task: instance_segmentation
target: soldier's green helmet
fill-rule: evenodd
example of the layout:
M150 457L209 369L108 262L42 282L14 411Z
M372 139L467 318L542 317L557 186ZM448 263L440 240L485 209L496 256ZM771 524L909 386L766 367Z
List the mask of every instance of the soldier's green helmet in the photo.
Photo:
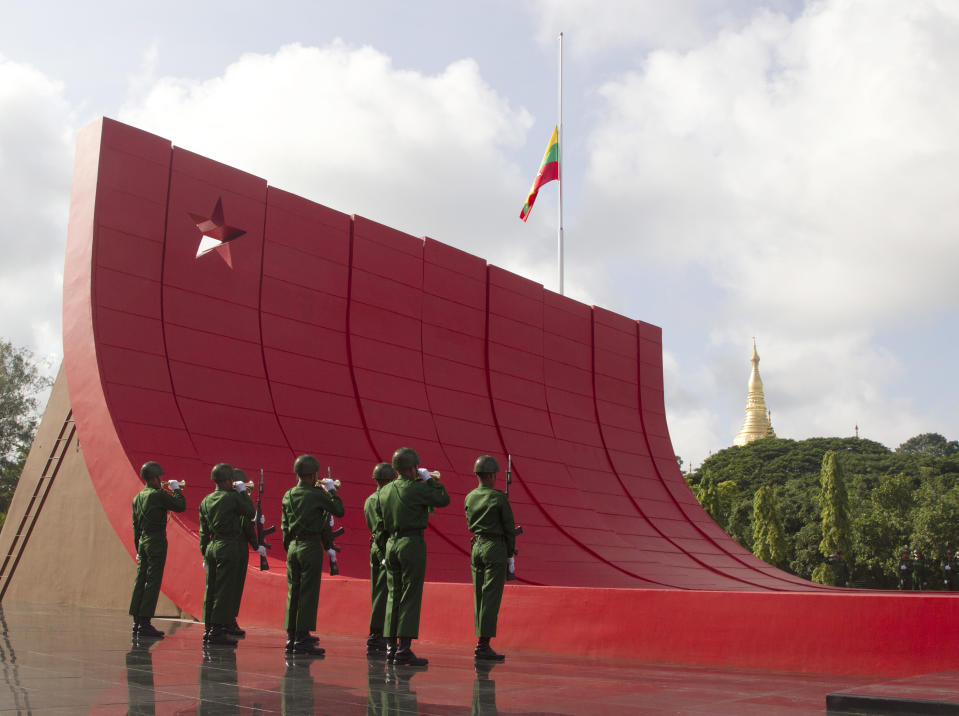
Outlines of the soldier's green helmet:
M383 462L376 465L372 475L373 479L379 482L386 482L391 481L396 478L397 474L396 471L390 463Z
M141 478L146 481L154 477L162 476L164 472L160 464L154 461L148 461L141 466L140 473Z
M493 473L497 473L499 470L499 466L496 460L492 456L486 455L482 455L475 461L473 470L474 474Z
M294 471L297 476L302 477L318 474L320 465L318 461L313 455L301 455L295 460L294 467Z
M417 467L420 463L417 453L412 448L402 447L395 451L392 457L392 467L398 471Z
M227 463L220 463L215 465L211 471L211 479L215 482L234 481L232 466Z

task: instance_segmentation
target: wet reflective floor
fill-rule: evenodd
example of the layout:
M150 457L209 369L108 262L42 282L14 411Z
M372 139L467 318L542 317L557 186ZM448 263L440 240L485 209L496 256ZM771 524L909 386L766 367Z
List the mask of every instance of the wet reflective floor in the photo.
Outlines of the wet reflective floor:
M883 679L857 676L818 676L661 665L512 652L503 665L476 667L470 650L425 642L413 643L417 654L431 659L427 669L387 666L382 659L366 659L364 640L342 637L322 637L326 658L288 657L283 649L286 634L280 630L250 629L237 648L201 646L202 624L155 618L154 625L168 633L165 639L131 644L129 616L115 611L6 603L0 609L0 713L205 714L437 714L635 714L639 713L752 714L824 713L826 693L865 687Z

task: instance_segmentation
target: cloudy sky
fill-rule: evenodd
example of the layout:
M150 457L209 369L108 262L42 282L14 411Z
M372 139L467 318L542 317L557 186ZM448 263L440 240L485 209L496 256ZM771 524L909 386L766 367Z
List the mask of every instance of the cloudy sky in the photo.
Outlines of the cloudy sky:
M526 225L517 217L557 117L557 35L565 32L565 151L566 294L663 327L667 411L674 447L689 465L730 444L743 420L752 336L757 338L767 399L778 435L793 438L861 434L892 447L923 431L959 438L956 378L959 226L959 3L949 0L825 0L821 2L721 0L554 0L287 2L169 0L165 3L28 3L0 0L0 335L57 365L60 358L60 292L74 139L78 129L101 115L124 121L323 204L449 243L555 289L556 183L545 187Z

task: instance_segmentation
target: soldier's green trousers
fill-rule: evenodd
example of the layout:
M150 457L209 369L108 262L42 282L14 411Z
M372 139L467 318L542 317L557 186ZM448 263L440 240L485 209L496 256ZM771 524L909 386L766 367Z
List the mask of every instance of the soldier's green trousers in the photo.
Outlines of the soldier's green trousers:
M139 558L136 578L131 598L129 612L130 616L151 618L154 616L156 605L159 597L167 551L167 540L165 534L152 536L146 535L141 536L138 547Z
M369 628L370 633L383 634L388 594L387 571L383 564L384 554L374 543L370 548L371 614Z
M236 574L236 581L234 587L235 600L233 612L234 620L238 615L241 603L250 556L249 543L244 539L237 541L238 566Z
M472 545L471 556L471 563L474 592L474 612L475 632L477 637L496 637L497 621L507 574L508 559L506 545L502 540L478 540Z
M287 631L308 632L316 629L316 621L324 552L321 541L315 537L311 540L300 539L291 541L287 556L287 571L288 595L284 627Z
M388 593L383 635L389 637L418 638L418 631L426 566L427 549L425 539L421 534L412 536L392 537L388 540L386 548L386 564Z
M237 599L236 595L237 575L240 565L236 540L213 540L206 548L204 558L207 566L204 599L203 621L207 625L229 625L235 616L234 610Z

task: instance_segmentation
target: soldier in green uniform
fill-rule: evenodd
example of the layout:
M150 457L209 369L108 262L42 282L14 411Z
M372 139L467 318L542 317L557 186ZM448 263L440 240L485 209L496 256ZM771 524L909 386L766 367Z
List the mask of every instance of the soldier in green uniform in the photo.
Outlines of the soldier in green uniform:
M246 485L242 482L234 484L234 470L229 464L219 463L211 470L211 478L216 484L216 489L202 500L199 508L200 526L200 548L206 569L206 583L203 614L205 626L204 642L210 644L236 645L236 641L227 634L226 627L233 621L236 601L237 572L241 567L237 546L242 534L241 518L252 519L255 515L255 506L246 491Z
M313 455L300 455L294 463L294 471L298 478L298 484L286 492L282 499L282 514L281 525L287 557L288 598L284 625L288 636L286 651L321 657L326 651L314 645L316 638L309 634L315 628L324 552L321 535L324 525L328 525L330 514L340 517L344 515L343 503L337 494L332 479L325 478L316 486L316 476L319 470L319 463Z
M496 636L497 621L507 574L508 561L515 551L516 528L512 511L506 494L494 488L499 468L497 461L492 456L482 455L475 461L474 472L480 484L467 495L464 500L467 528L473 535L471 542L471 565L474 590L474 613L475 631L478 641L474 653L476 660L505 661L505 655L495 652L490 645L490 639Z
M238 624L237 619L241 603L249 561L249 553L250 547L261 552L265 553L265 547L259 551L256 536L255 523L244 516L239 519L241 530L236 544L238 561L238 567L236 571L236 582L233 592L235 596L232 622L225 627L226 633L234 637L245 637L245 632ZM234 476L234 490L239 482L246 485L247 481L245 472L238 468L233 468Z
M387 579L384 564L387 537L378 508L380 490L396 478L396 472L390 463L377 464L373 471L373 478L377 483L377 489L364 502L364 514L370 534L370 572L371 594L371 612L367 650L368 655L386 652L386 643L383 634L387 597Z
M953 591L959 581L959 562L954 551L949 547L947 547L943 564L943 584L946 591Z
M134 498L132 504L133 533L138 565L129 611L133 619L133 636L161 638L164 634L151 624L160 592L167 551L166 527L168 510L181 513L187 508L178 480L169 480L170 493L162 488L160 478L165 472L157 462L150 461L141 466L140 475L146 485Z
M426 566L427 551L424 533L431 508L448 506L450 498L444 486L425 470L418 470L419 458L414 450L404 447L394 453L391 464L400 476L379 491L378 508L384 531L389 535L385 552L388 592L383 634L387 637L387 662L399 665L425 666L429 660L416 657L411 648L411 640L417 638Z

